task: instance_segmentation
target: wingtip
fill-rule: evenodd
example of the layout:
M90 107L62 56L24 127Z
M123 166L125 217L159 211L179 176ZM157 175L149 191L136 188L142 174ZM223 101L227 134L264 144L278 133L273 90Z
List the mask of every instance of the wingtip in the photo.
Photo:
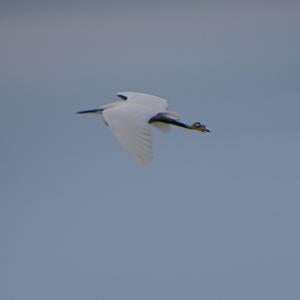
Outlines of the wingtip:
M117 98L118 97L123 100L126 101L128 98L128 96L126 96L126 92L121 92L117 94Z

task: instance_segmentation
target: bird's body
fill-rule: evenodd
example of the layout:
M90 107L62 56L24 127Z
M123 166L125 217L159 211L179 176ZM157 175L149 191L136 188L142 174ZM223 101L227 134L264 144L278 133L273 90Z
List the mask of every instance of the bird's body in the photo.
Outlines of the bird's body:
M168 111L168 105L167 100L159 97L147 94L134 92L123 92L116 95L122 100L105 105L100 108L92 110L77 112L81 114L91 113L102 114L105 124L109 126L121 145L139 161L144 162L151 160L152 154L152 141L151 137L150 126L154 126L162 131L167 131L170 129L170 125L175 125L189 129L198 130L204 132L209 132L204 125L197 122L191 125L187 125L179 122L180 118L178 114L170 111Z

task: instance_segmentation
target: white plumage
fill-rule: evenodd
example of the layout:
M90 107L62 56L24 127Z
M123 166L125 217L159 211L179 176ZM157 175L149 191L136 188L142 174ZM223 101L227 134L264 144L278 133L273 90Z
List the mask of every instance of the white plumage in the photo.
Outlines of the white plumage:
M81 114L90 113L102 114L104 121L111 129L113 133L125 150L126 150L135 158L140 162L144 163L150 161L152 157L152 142L150 126L151 124L162 131L168 131L171 124L191 129L195 129L188 125L178 122L179 118L179 114L169 111L167 100L159 97L147 94L134 92L123 92L116 95L122 100L102 106L98 109L77 112Z
M150 126L148 122L157 112L145 106L132 103L124 104L122 103L109 109L103 111L103 117L122 146L137 159L142 162L146 162L151 159L152 149Z
M166 111L168 108L168 104L167 100L153 95L143 93L133 92L121 92L117 94L117 96L124 100L126 98L127 103L135 104L144 106L153 109L160 111Z

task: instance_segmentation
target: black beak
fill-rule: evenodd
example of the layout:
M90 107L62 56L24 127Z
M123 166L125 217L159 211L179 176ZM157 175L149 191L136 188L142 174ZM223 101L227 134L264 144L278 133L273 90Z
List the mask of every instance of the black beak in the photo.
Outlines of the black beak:
M77 112L77 114L86 114L99 113L103 111L103 109L91 109L93 110L89 110L81 111Z

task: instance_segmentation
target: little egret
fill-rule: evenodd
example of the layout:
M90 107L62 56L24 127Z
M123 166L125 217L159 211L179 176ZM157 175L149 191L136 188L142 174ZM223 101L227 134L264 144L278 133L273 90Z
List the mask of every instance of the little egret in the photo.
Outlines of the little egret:
M103 117L105 124L109 126L115 136L122 146L140 162L146 162L151 160L152 154L152 144L150 128L150 124L162 131L165 132L169 130L171 125L179 126L187 129L196 130L204 133L209 131L206 126L198 122L189 125L179 122L180 116L176 113L168 110L168 105L167 100L156 96L143 93L133 92L122 92L117 94L120 100L116 102L108 104L96 109L82 111L76 112L79 114L99 114Z

